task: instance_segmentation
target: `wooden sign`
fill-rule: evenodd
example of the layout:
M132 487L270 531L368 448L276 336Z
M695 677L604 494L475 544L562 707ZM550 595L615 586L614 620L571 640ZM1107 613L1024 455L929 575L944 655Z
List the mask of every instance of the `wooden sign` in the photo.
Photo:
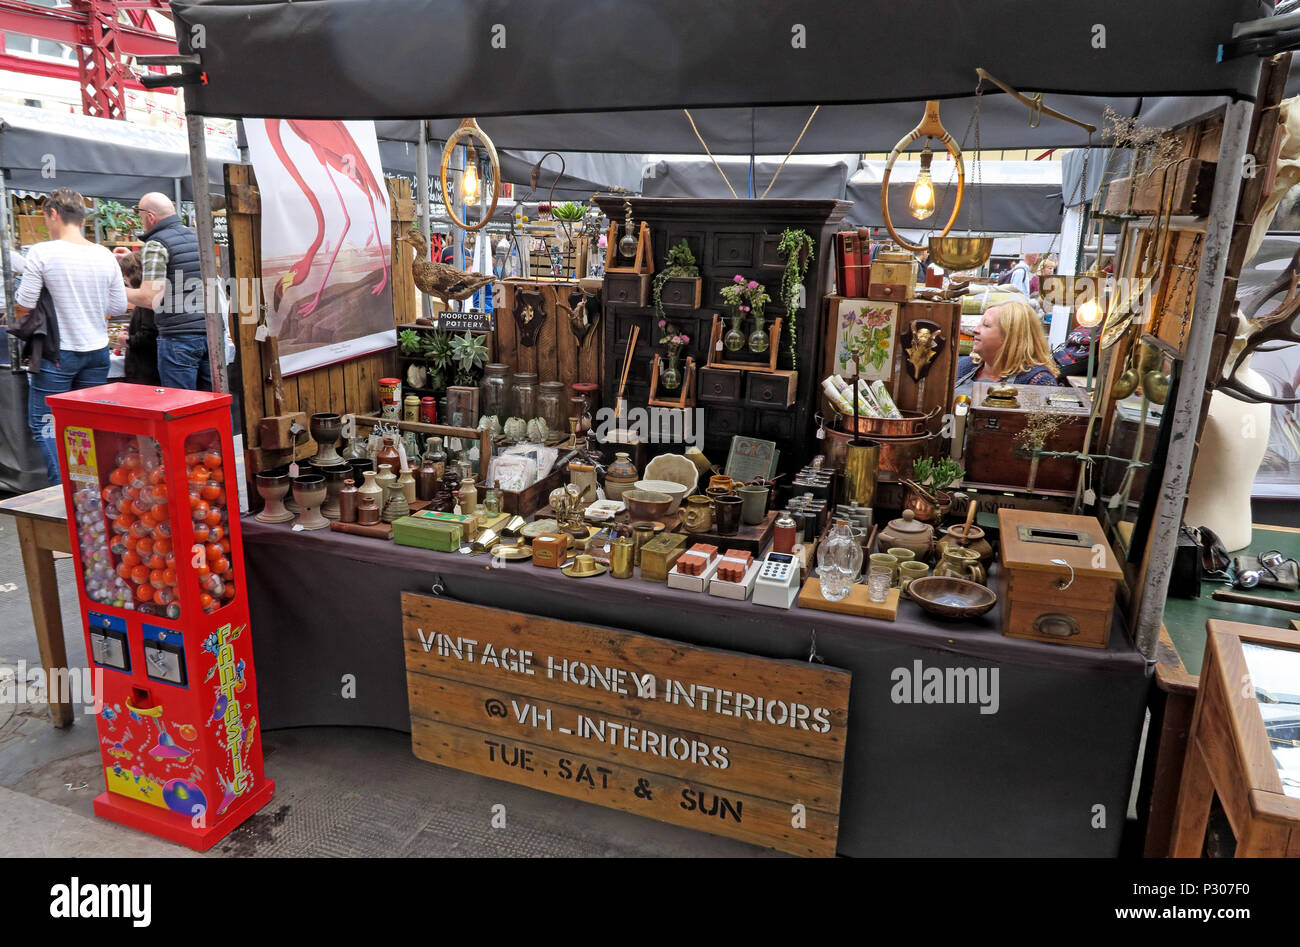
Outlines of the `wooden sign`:
M402 607L414 754L428 761L800 855L831 856L835 854L851 674L844 670L698 647L631 632L543 618L404 591Z
M493 328L493 313L479 310L457 311L442 310L435 315L434 325L439 329L454 332L470 331L475 332L491 332Z

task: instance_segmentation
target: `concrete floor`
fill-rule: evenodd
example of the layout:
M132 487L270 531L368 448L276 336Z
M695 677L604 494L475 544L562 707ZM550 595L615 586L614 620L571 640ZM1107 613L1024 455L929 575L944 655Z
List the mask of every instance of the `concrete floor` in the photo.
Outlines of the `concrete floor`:
M255 856L298 856L733 857L777 855L764 849L426 763L412 756L408 734L361 728L308 728L264 733L266 774L277 783L275 800L208 853L208 857ZM191 851L93 816L91 799L104 789L93 717L78 714L74 726L60 731L51 725L44 704L0 703L0 856L137 856L192 857ZM26 584L13 519L0 514L0 666L39 665ZM86 663L71 559L57 561L67 652L74 668ZM506 806L506 827L492 828L492 806Z

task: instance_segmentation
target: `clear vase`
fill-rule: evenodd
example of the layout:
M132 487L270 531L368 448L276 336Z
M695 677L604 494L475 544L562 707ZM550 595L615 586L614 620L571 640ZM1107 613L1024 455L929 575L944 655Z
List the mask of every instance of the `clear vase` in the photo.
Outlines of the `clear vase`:
M667 355L667 364L660 369L659 383L662 388L668 390L678 390L681 385L681 376L679 366L681 352L670 349Z
M769 340L768 333L765 327L765 317L762 312L754 311L755 328L748 338L748 349L755 354L765 353L769 347Z
M743 313L734 307L729 314L731 326L723 338L723 345L729 352L739 352L746 346L746 337L741 328Z
M863 563L863 552L847 521L837 520L825 541L818 546L817 554L819 583L822 595L827 601L839 601L848 595L857 579Z

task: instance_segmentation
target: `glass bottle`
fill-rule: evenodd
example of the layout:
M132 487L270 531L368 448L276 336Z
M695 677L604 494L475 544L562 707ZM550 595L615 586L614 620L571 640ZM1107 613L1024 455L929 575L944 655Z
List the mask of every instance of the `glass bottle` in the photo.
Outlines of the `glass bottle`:
M502 424L506 420L509 404L508 392L509 388L509 366L502 363L491 363L484 366L484 374L480 388L480 415L496 417Z
M773 547L774 551L787 554L791 553L798 539L798 525L789 510L782 511L775 524Z
M501 496L499 480L493 482L493 486L486 491L483 501L483 506L489 517L497 517L501 512Z
M863 559L863 553L846 520L836 520L825 541L818 545L817 554L819 583L823 597L829 601L839 601L849 594L861 570Z
M357 435L349 439L348 446L343 452L343 458L348 461L368 459L367 438L357 433Z
M429 460L437 472L438 480L445 475L448 457L443 448L443 441L441 437L433 436L426 444L425 458Z
M526 421L537 416L536 407L536 388L538 377L536 373L526 372L519 372L514 375L510 403L509 416L522 418Z
M548 429L553 432L564 431L567 425L564 410L563 402L565 391L565 386L563 382L555 381L548 381L540 383L536 400L536 406L537 416L545 420Z

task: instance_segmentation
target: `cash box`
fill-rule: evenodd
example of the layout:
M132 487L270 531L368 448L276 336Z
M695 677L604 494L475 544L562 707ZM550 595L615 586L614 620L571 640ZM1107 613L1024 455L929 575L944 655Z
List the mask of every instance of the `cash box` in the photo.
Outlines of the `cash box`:
M1096 648L1107 648L1118 585L1123 578L1123 571L1096 518L1005 508L998 511L1002 567L1005 583L1002 606L1004 635L1038 641Z

